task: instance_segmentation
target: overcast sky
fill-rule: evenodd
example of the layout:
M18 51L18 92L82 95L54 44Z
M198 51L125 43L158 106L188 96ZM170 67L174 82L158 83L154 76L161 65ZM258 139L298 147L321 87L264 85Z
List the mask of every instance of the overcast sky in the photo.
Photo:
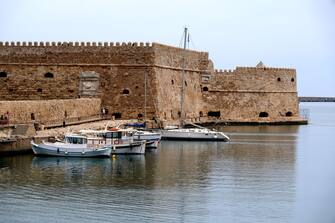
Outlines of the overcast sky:
M131 41L158 42L175 46L179 46L184 25L189 27L193 42L189 45L193 49L209 52L210 57L213 61L216 69L232 69L236 66L254 66L261 60L268 66L297 68L298 92L300 96L335 96L335 0L205 0L172 0L166 1L148 0L23 0L1 0L0 21L0 41L115 41L126 42Z

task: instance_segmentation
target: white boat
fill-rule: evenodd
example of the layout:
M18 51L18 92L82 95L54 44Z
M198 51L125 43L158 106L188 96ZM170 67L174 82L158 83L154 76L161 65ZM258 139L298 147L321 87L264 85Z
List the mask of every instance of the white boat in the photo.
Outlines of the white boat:
M41 155L50 156L71 157L93 157L106 156L110 156L111 152L111 148L102 144L97 141L97 142L93 139L80 135L73 134L65 135L64 141L60 142L44 142L37 144L33 141L31 141L32 149L35 155Z
M172 129L162 130L162 139L169 140L183 140L202 141L228 141L230 140L228 136L221 132L204 128L182 128L178 129Z
M153 132L140 130L136 130L133 135L134 135L134 140L139 141L145 140L146 142L146 148L151 149L156 149L158 146L161 139L161 133L159 132Z
M82 130L81 129L80 134L92 137L98 139L108 147L111 148L111 154L145 154L145 150L146 142L145 140L138 141L134 140L133 133L130 131L126 129L110 128L112 129L96 131L97 130Z

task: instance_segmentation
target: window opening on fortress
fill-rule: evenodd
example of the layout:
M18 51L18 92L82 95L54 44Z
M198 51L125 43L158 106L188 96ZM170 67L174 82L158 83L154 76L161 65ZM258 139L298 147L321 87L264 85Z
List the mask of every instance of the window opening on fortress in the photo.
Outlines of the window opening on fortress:
M219 118L221 116L220 111L209 111L208 114L209 117L215 117Z
M281 80L281 78L278 77L277 80L279 83Z
M124 89L122 93L125 95L129 94L129 90L128 89Z
M31 113L31 120L35 120L35 116L34 113Z
M292 115L294 114L290 111L288 111L288 113L287 111L285 115L288 117L294 116Z
M203 87L203 91L208 91L208 87Z
M171 84L173 85L174 84L174 80L171 80Z
M202 75L202 82L208 82L210 80L210 76L206 75Z
M270 115L266 112L260 112L259 115L259 117L268 117Z
M68 92L70 93L74 93L74 90L73 89L69 89Z
M44 74L44 77L47 78L54 78L54 74L49 72L48 72Z
M122 115L121 117L121 113L117 112L116 113L112 113L112 116L116 117L114 118L117 119L121 119Z
M185 86L187 86L187 82L185 80Z
M201 110L199 113L200 118L201 117L203 117L203 112Z
M0 71L0 77L7 77L7 72L2 71L1 73Z
M181 115L181 112L179 110L178 112L178 116L180 119Z
M294 82L295 81L294 78L291 78L291 82Z
M143 118L143 114L139 113L137 116L138 119L142 119Z
M136 86L134 87L137 89L140 87Z
M43 89L39 88L38 87L37 92L42 92L42 90Z

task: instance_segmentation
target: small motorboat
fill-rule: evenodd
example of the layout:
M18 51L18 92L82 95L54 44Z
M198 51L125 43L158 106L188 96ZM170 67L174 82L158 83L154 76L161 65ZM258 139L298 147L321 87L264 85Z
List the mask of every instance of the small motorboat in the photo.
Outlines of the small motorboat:
M138 141L145 140L146 142L146 148L151 149L156 149L158 146L161 139L161 133L159 132L155 132L140 130L135 130L133 134L134 136L134 140Z

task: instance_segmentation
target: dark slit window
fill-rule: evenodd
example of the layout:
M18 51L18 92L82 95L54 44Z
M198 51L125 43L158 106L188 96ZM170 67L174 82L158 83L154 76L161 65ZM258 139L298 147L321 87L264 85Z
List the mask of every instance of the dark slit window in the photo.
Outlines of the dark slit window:
M219 119L220 115L220 111L209 111L208 114L209 117L218 117Z
M7 77L7 72L2 71L1 73L0 71L0 77Z
M44 77L47 78L54 78L54 74L49 72L48 72L44 74Z
M288 111L288 113L287 111L285 115L288 117L294 116L292 115L294 114L290 111Z
M116 113L112 113L112 116L116 117L114 118L117 119L121 119L122 116L121 113L117 112Z
M266 112L260 112L259 115L259 117L268 117L270 115Z

